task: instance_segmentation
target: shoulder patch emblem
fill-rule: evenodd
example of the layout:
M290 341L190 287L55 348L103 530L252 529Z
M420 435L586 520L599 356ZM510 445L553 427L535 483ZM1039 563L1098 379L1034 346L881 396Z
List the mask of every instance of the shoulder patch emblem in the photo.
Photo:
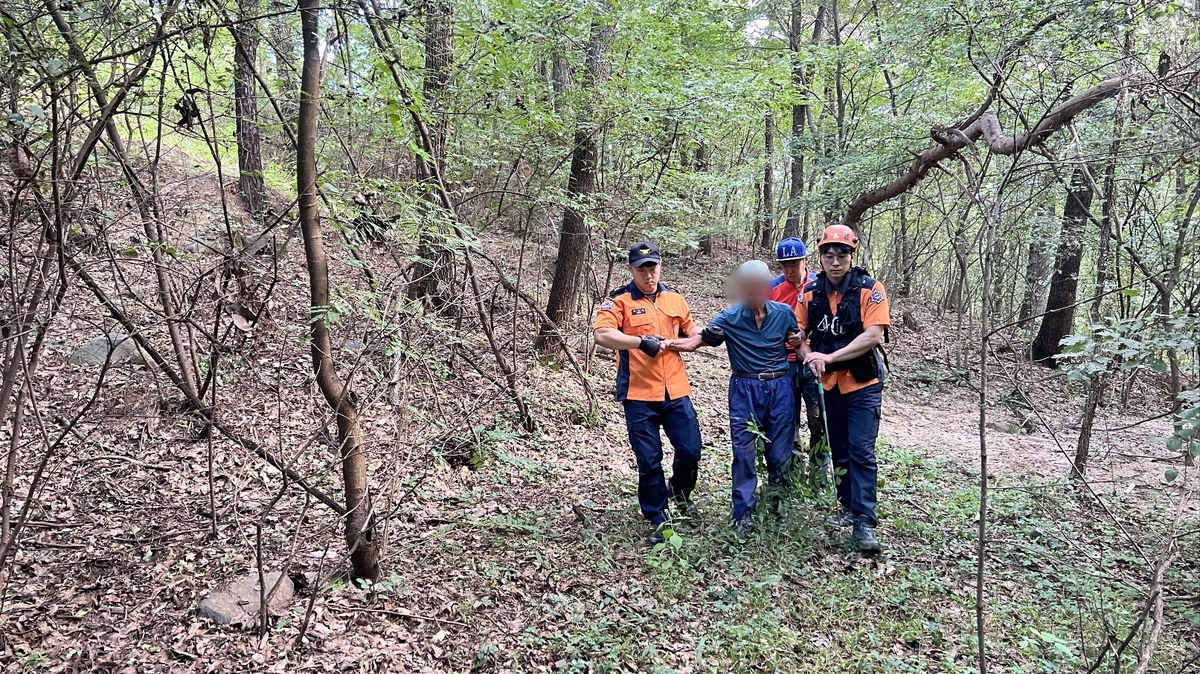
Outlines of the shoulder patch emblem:
M605 298L601 304L599 308L600 311L607 311L611 310L614 306L614 300L611 298Z
M884 293L878 289L874 289L870 295L870 301L875 304L881 303L884 299Z

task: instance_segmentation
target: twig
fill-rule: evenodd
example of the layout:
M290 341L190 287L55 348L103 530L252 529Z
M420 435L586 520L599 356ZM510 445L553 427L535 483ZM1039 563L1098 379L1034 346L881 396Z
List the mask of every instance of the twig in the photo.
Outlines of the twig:
M503 287L520 299L532 310L537 314L544 324L551 328L553 335L560 341L563 352L578 376L589 398L591 413L593 417L596 412L597 399L589 380L575 356L567 343L566 339L561 333L558 326L538 305L535 300L517 286L514 282L507 278L501 266L493 259L477 249L476 254L483 259L489 262L496 269L499 281Z
M302 644L313 615L316 600L322 587L327 581L332 579L333 574L328 579L323 576L324 565L328 555L329 549L327 545L322 554L321 561L318 567L307 604L305 613L297 635L293 642L292 649L297 650ZM339 560L336 568L340 568L349 557L349 552Z
M1151 585L1151 596L1147 603L1147 607L1152 607L1150 619L1150 631L1141 644L1138 655L1138 665L1133 674L1146 674L1149 668L1162 633L1164 605L1163 580L1164 575L1171 562L1178 556L1178 549L1173 539L1168 545L1155 569Z
M84 549L86 546L82 544L45 542L33 540L27 541L25 545L34 547L51 549L74 550Z
M86 526L84 523L57 522L39 520L30 520L26 522L26 528L36 528L59 529L76 528Z
M396 610L377 609L361 607L354 607L332 603L329 607L346 610L402 617L412 619L423 620L467 627L467 623L450 619L446 619L412 613L404 611Z
M212 427L243 447L252 451L285 474L289 479L341 516L346 515L346 509L329 495L318 489L256 442L240 435L226 425L213 421L211 410L206 410L203 404L190 390L184 381L165 360L125 314L107 295L69 251L66 255L66 261L78 277L97 299L121 325L150 359L185 396L191 406L202 414Z
M300 486L312 496L332 509L340 516L346 515L346 509L329 495L311 485L301 476L277 458L274 454L258 443L254 441L239 435L231 429L220 423L214 423L213 427L230 439L257 454L273 466L283 472L288 479Z
M86 463L103 460L121 460L144 468L156 470L169 471L174 469L174 467L161 464L151 464L130 457L113 454L107 454L81 458L80 463Z

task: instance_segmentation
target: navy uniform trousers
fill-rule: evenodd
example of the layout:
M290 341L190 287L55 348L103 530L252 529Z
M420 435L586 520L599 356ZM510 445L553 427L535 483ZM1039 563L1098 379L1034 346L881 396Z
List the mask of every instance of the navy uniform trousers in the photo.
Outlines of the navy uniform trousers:
M638 497L642 514L654 525L660 524L666 520L669 497L689 497L696 485L701 451L701 441L696 413L689 396L676 399L653 402L626 400L623 405L631 445L635 455L639 474ZM663 449L659 428L665 432L674 449L673 472L669 485L662 469Z
M858 519L874 526L879 524L875 513L876 503L877 469L875 446L881 419L882 383L875 383L845 395L837 387L827 392L825 396L833 463L838 473L844 471L837 483L837 497L841 505Z
M732 519L738 521L748 518L756 503L755 492L758 483L756 471L756 442L765 441L765 458L769 474L769 485L787 486L786 466L792 454L795 430L795 406L792 379L786 376L766 381L735 375L730 378L728 400L733 457L732 466ZM762 435L757 435L752 428Z

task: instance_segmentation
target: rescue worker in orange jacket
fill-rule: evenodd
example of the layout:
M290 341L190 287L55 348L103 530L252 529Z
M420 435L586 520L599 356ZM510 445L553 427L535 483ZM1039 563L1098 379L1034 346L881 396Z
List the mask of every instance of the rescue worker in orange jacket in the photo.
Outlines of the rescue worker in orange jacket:
M628 267L634 280L614 290L602 301L592 328L597 345L616 351L618 364L616 398L623 403L627 427L639 474L638 495L641 512L651 525L646 539L652 544L664 542L663 527L668 518L668 503L672 498L685 515L695 515L695 507L691 495L696 486L701 450L701 442L697 417L690 398L690 385L680 353L671 348L676 340L699 334L686 299L661 282L661 257L659 249L651 242L640 242L629 248ZM665 432L674 449L673 474L667 482L662 466L663 452L660 429Z
M853 526L853 536L864 554L878 554L882 548L875 534L877 469L875 450L880 420L884 370L880 349L890 324L888 300L883 285L868 275L865 269L853 266L853 257L858 245L857 233L843 225L831 225L824 230L818 241L822 271L816 280L807 284L796 310L797 321L802 333L791 342L800 349L806 363L823 385L833 464L842 474L836 489L841 511L827 523L836 527Z

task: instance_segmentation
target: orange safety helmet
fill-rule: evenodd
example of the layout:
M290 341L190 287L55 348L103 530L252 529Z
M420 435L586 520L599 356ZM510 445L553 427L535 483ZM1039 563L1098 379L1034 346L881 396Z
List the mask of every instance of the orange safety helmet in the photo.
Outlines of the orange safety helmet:
M839 243L849 246L853 252L857 249L858 237L854 231L848 226L839 224L834 224L826 227L821 234L818 239L817 245L818 249L827 244Z

